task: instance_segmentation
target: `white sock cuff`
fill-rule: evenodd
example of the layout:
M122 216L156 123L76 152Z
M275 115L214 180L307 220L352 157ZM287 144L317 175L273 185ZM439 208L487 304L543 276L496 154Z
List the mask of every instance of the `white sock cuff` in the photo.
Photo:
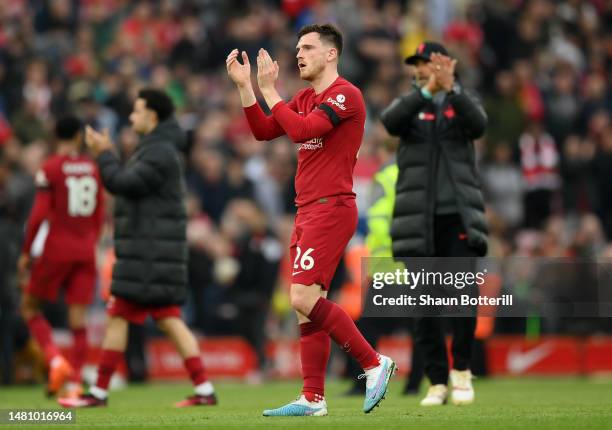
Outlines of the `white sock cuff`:
M89 391L91 395L101 400L107 399L108 395L108 390L103 389L96 386L92 386Z
M210 395L214 393L214 388L211 382L207 381L205 382L200 384L196 386L194 386L194 391L197 395L204 396Z
M54 367L60 364L62 360L62 357L59 355L57 355L53 357L49 363L50 368L51 367Z

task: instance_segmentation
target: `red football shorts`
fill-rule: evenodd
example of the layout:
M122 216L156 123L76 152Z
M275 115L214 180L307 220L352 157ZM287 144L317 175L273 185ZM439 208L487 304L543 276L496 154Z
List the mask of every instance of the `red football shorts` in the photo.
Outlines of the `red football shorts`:
M96 280L96 266L94 260L84 261L51 261L43 255L33 262L30 281L26 291L32 296L45 301L56 302L60 289L64 288L65 294L65 302L68 304L78 304L87 305L92 303L94 295Z
M145 321L147 316L150 314L155 321L171 317L181 318L181 310L178 305L158 306L151 306L141 305L119 297L111 296L107 304L107 312L109 316L121 317L132 323L142 325Z
M351 196L334 196L321 199L298 209L295 221L290 244L290 256L292 264L292 283L306 285L318 284L325 290L329 290L329 285L334 275L335 271L348 243L354 234L357 224L357 211L355 198Z

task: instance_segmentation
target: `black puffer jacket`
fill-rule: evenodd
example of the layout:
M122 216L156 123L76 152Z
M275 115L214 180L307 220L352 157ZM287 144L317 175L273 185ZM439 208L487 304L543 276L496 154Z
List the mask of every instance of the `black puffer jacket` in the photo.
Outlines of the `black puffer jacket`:
M435 256L433 229L436 195L436 174L439 157L445 157L448 173L456 199L457 207L467 233L468 245L480 255L487 254L487 228L484 215L484 206L479 177L476 170L474 149L472 140L480 137L484 132L487 120L486 114L480 104L463 90L447 95L443 103L439 106L424 97L416 87L410 94L396 98L381 114L381 119L390 134L401 137L397 158L399 173L396 189L396 199L391 230L394 257L425 256Z
M184 135L174 118L161 123L150 133L142 138L135 152L122 166L117 158L109 150L100 154L97 160L105 187L116 196L114 214L114 235L117 260L114 267L111 294L144 305L169 305L182 303L186 295L188 253L186 239L185 187L182 161L178 150L185 144Z

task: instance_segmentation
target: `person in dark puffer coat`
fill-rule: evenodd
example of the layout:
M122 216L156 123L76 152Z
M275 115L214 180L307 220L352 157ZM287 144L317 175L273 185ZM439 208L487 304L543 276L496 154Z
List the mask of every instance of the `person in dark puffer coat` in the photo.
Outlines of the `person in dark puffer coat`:
M436 42L423 42L417 48L415 54L406 59L406 63L415 66L415 89L408 94L398 97L381 113L381 119L390 134L401 138L397 158L399 172L396 188L396 198L391 229L393 257L397 258L414 257L475 257L485 255L487 250L487 229L480 181L476 170L473 140L482 136L486 127L487 117L481 105L458 84L455 74L456 60L450 58L445 48ZM432 384L428 393L421 403L424 407L445 404L448 396L449 367L441 317L422 317L416 321L416 338L425 355L425 371ZM469 367L476 323L476 317L450 318L453 330L453 368L449 374L453 389L451 399L456 404L473 403L474 395Z
M194 394L174 406L180 407L202 405L215 405L217 401L213 386L208 380L201 358L197 340L182 319L179 304L185 300L187 279L187 259L185 189L182 161L178 150L184 143L184 135L173 116L174 106L167 94L155 89L143 89L139 93L130 116L132 127L142 137L136 149L123 165L113 152L108 130L101 134L88 127L86 131L86 143L96 157L104 185L116 198L114 215L115 227L115 251L117 258L113 271L110 299L108 305L109 318L100 356L97 381L88 394L73 398L62 398L57 401L64 407L106 406L110 379L126 349L128 323L143 324L147 316L151 315L160 329L170 337L184 360L184 364L194 386Z

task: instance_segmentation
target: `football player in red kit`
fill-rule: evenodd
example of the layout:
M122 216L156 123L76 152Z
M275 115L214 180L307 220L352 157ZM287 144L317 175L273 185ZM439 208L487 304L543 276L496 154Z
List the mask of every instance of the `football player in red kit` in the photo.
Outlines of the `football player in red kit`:
M354 166L363 135L366 115L364 101L360 90L337 74L338 60L342 50L342 35L333 25L308 25L299 31L296 56L300 77L310 83L309 87L300 91L288 102L283 101L275 88L279 66L264 49L260 49L257 59L257 80L259 88L273 115L267 117L257 102L251 82L248 54L234 49L226 59L227 73L238 88L246 116L254 136L259 140L270 140L285 134L297 145L298 165L295 180L297 213L290 246L290 254L293 266L290 296L300 324L300 348L303 382L302 394L293 402L279 408L264 411L264 416L315 416L328 415L324 393L324 380L330 348L330 338L359 362L367 379L364 412L369 413L384 397L390 377L395 369L395 363L388 357L378 354L363 337L348 314L339 306L326 298L331 279L357 224L357 212L352 180Z
M29 282L25 283L21 310L32 336L43 350L48 368L47 395L55 395L69 379L68 395L77 395L81 388L81 368L86 358L87 346L85 323L86 310L94 296L96 276L95 249L103 221L103 191L97 166L89 157L81 152L82 124L77 117L67 116L58 120L55 128L57 147L55 154L48 158L36 175L35 181L37 188L34 205L27 223L22 254L19 260L19 272L25 279L30 269ZM62 287L68 307L68 323L73 335L73 346L69 361L64 358L53 341L51 327L41 312L41 301L55 302ZM43 253L31 262L31 248L37 234L45 234L42 227L44 221L48 226L48 233L45 239Z

